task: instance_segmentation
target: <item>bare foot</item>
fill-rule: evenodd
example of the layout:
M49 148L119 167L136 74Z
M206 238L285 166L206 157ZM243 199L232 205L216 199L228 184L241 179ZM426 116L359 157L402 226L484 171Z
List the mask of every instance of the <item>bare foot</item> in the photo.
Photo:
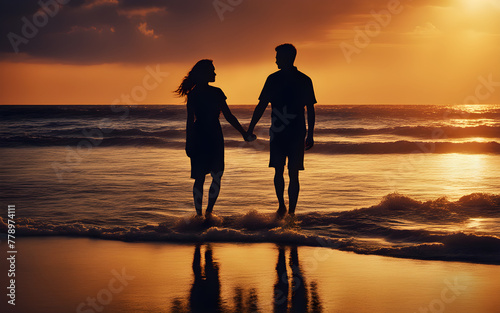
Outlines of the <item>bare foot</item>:
M287 211L286 207L284 206L280 206L276 213L277 218L280 219L281 219L286 215Z

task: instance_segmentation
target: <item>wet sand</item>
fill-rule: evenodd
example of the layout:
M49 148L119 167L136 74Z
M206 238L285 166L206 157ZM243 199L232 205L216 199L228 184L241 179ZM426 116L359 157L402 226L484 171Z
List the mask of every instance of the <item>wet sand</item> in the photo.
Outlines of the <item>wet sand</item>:
M412 260L350 253L325 248L284 246L269 243L251 244L218 243L206 244L134 243L76 238L48 237L44 238L18 238L16 262L16 306L7 305L8 296L2 296L1 312L52 312L259 312L468 312L499 312L500 266L453 262ZM1 269L6 274L8 267L6 258L1 257ZM6 275L2 275L3 289L7 287ZM6 241L2 238L1 249L7 251Z

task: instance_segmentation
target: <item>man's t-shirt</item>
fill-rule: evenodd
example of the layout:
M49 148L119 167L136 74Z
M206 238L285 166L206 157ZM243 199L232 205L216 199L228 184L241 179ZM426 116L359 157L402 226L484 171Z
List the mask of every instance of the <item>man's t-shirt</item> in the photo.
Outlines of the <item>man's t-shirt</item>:
M272 123L270 131L271 139L288 140L295 138L304 138L306 131L304 108L306 105L315 104L316 100L311 79L294 67L291 69L281 70L269 75L258 100L270 102L272 106Z

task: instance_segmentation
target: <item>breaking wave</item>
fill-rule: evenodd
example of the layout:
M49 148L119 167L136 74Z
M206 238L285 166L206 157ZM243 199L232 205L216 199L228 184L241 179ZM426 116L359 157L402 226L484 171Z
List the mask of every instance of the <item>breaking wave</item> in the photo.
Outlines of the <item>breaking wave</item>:
M275 214L250 211L244 214L221 216L214 215L208 219L191 216L163 216L157 225L140 225L133 227L116 225L110 226L101 226L90 221L61 224L54 224L45 221L22 218L17 219L16 234L20 236L73 236L128 241L148 241L194 243L203 242L263 242L324 247L365 254L374 254L395 257L434 260L459 261L494 264L500 264L500 195L477 193L464 196L457 201L450 201L445 197L430 201L420 201L395 193L385 196L380 203L370 207L341 212L311 213L298 214L295 218L276 219ZM6 234L7 226L0 218L0 231Z

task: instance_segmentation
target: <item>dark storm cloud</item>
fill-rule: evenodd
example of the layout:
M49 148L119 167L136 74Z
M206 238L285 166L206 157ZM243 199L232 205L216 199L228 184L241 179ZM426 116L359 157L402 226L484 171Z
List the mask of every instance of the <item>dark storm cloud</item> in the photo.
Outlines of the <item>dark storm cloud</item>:
M261 57L268 54L268 49L284 41L305 42L321 40L334 25L343 21L356 12L368 13L370 9L384 7L388 1L349 0L319 0L312 2L297 0L278 1L258 0L145 0L98 0L88 1L68 0L16 1L10 0L0 3L2 37L0 51L4 59L15 56L15 51L33 58L62 63L92 64L122 62L129 63L176 62L200 57L223 58L230 61ZM46 3L50 14L46 14L41 8L41 3ZM59 8L54 5L57 1L65 4Z

